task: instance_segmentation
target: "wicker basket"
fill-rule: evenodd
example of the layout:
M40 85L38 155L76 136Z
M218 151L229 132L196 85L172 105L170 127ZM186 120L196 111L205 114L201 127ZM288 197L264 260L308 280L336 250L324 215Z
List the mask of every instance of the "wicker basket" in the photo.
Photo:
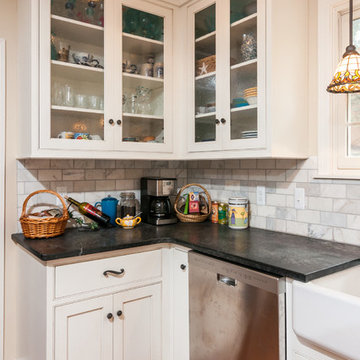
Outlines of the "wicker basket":
M216 70L216 55L211 55L213 56L209 56L196 61L196 76L198 76L213 72Z
M33 239L36 238L49 238L53 237L58 236L64 233L69 216L67 209L66 204L62 197L57 193L50 190L39 190L29 195L25 200L23 204L22 213L20 219L21 226L25 237ZM63 206L63 215L59 218L30 219L26 213L27 204L31 197L40 193L49 193L59 198Z
M181 222L194 223L198 223L203 222L210 216L211 212L211 198L207 190L202 186L199 184L193 183L185 186L181 188L181 189L177 195L174 206L174 209L176 213L176 215ZM202 189L205 193L208 200L208 205L209 209L207 214L190 214L186 215L180 212L177 207L178 203L178 202L183 191L190 187L198 187Z

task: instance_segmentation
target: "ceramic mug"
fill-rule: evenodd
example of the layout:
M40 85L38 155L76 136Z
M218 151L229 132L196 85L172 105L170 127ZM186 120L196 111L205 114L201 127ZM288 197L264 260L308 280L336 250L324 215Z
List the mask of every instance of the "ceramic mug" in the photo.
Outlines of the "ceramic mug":
M118 225L123 227L125 229L132 229L137 225L141 223L141 218L139 217L134 218L136 217L130 216L129 215L123 218L118 218L115 220Z
M117 206L119 201L115 198L114 198L109 195L109 196L103 199L99 202L95 203L95 207L99 208L100 207L101 207L101 211L110 217L110 224L115 225L116 218L117 212Z

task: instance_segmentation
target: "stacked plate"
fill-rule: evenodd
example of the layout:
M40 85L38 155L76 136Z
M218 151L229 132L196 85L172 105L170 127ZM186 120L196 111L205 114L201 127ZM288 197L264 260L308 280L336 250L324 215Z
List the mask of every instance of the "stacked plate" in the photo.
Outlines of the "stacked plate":
M248 131L242 131L242 138L244 139L257 138L257 134L258 134L257 130L252 130Z
M250 105L254 105L257 104L257 87L251 87L253 88L248 88L243 91L244 95L244 97L246 100Z

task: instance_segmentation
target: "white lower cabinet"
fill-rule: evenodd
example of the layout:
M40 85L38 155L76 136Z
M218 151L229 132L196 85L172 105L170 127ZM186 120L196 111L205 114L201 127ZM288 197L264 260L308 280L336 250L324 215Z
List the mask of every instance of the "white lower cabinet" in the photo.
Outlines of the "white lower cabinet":
M96 360L100 359L105 360L152 360L161 359L161 317L161 283L121 292L113 295L104 296L58 307L55 311L55 360Z
M22 250L19 251L20 275L17 282L19 294L18 305L18 323L19 333L16 359L53 360L189 360L188 285L187 249L180 249L165 244L162 248L151 246L141 249L116 251L115 256L99 259L99 253L84 259L74 258L74 263L52 263L44 264L35 260Z
M114 342L113 346L114 350L114 360L153 360L162 359L162 326L161 321L162 317L161 290L161 284L155 284L155 285L138 288L114 295Z
M93 360L112 360L113 335L113 325L107 318L107 314L112 313L113 301L112 296L105 296L58 307L55 311L55 360L78 360L82 359Z

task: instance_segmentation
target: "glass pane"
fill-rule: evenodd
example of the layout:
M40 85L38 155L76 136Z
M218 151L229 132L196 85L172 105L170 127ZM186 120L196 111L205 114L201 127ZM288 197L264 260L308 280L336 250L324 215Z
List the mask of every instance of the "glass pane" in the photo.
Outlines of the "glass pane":
M231 0L230 5L231 13L230 15L231 23L233 23L257 12L257 1L255 0Z
M215 4L195 14L195 39L197 39L205 35L215 31L216 21L216 15L215 17L216 11Z
M216 93L216 80L215 75L207 77L201 78L195 81L195 115L199 115L207 113L212 113L216 111L215 95Z
M99 26L104 26L104 0L98 0L91 1L83 0L51 0L51 10L53 15L64 17L70 19L79 21Z
M129 115L124 117L123 126L123 142L137 142L160 143L164 143L164 123L163 119L154 119L146 117L141 118L137 116L133 116Z
M195 142L208 142L215 141L216 139L216 132L215 115L204 115L204 116L196 119L195 122Z
M248 139L257 137L258 124L257 95L257 15L249 16L256 13L257 1L236 1L231 1L231 18L232 22L230 30L231 35L230 48L230 59L229 63L231 67L230 73L231 91L231 134L230 136L232 140L239 139ZM240 19L243 21L235 22Z
M348 122L352 123L356 122L360 122L360 94L350 94L352 95L348 95L350 100L350 105L349 111Z
M348 128L348 133L349 149L349 153L348 155L352 157L360 157L360 126L351 126L349 127Z
M51 35L51 137L82 140L104 140L104 33L103 29L104 21L104 5L103 1L86 2L73 0L66 1L54 0L52 4ZM82 22L68 21L69 17L72 20L81 20ZM88 18L83 17L87 14Z
M216 126L215 122L216 110L216 41L215 26L216 20L215 16L216 10L215 4L195 14L195 138L195 142L216 141Z
M122 63L123 77L123 141L132 142L149 142L164 143L164 52L163 33L164 19L158 16L131 8L123 6L123 59Z
M135 9L123 6L123 32L128 34L132 34L138 36L156 40L159 41L163 41L164 33L164 20L162 17L145 12Z

